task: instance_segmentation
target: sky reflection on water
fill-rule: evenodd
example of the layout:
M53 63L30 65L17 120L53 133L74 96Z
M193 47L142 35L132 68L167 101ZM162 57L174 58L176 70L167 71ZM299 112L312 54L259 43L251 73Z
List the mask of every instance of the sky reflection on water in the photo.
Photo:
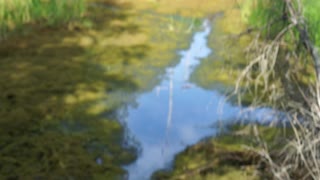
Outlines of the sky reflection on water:
M227 124L235 120L240 118L240 116L254 120L266 117L265 114L269 114L273 110L263 108L257 111L248 111L243 114L240 108L231 104L226 101L226 97L216 91L211 91L203 89L189 82L189 78L194 69L199 64L201 59L206 57L212 52L207 45L207 38L211 31L211 26L208 21L204 21L202 31L195 34L192 42L188 50L180 51L181 59L179 64L172 68L168 68L163 81L150 92L140 95L137 100L138 106L128 108L128 116L124 119L129 132L138 143L141 149L141 153L137 161L130 165L125 166L129 173L129 179L134 180L140 180L149 179L153 172L162 168L169 167L176 154L180 152L188 146L194 144L198 141L208 136L214 135L219 132L219 123Z

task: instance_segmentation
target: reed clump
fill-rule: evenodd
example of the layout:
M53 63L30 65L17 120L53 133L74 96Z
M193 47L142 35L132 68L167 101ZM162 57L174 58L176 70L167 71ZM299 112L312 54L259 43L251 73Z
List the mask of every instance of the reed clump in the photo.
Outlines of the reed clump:
M85 0L9 0L0 0L0 37L5 37L8 33L13 31L25 24L32 23L43 23L47 25L54 25L62 23L66 23L76 19L80 17L84 14L85 10Z

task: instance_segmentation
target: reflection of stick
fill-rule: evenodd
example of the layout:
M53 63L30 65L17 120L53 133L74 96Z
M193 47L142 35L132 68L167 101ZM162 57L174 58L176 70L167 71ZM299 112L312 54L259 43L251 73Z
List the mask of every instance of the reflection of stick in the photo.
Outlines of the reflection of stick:
M169 91L169 107L168 111L167 124L167 132L169 128L170 128L172 120L172 116L173 104L173 82L172 78L170 78Z
M169 144L168 143L168 141L169 131L171 126L172 120L173 103L173 80L172 76L170 76L169 87L169 100L168 113L166 127L165 141L165 145ZM162 152L164 155L164 151L165 147L163 147Z
M191 23L189 27L186 32L186 33L190 33L194 27L195 19L196 18L193 18Z
M187 52L187 54L185 64L184 79L184 80L186 83L189 79L189 66L190 52Z

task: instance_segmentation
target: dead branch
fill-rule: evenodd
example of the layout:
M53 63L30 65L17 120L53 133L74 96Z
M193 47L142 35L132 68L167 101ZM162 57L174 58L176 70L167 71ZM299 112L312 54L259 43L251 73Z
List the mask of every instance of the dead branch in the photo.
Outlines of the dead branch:
M287 114L290 121L293 133L289 143L285 146L280 154L281 158L278 159L271 156L268 148L264 142L261 146L262 150L259 153L270 167L270 169L275 179L290 179L296 175L302 178L309 179L320 179L320 158L319 154L320 148L320 88L320 56L317 48L311 38L308 26L303 16L302 11L303 7L300 0L282 0L284 6L281 18L285 17L286 22L284 27L278 31L272 40L261 41L258 30L257 37L248 48L247 53L252 60L241 73L236 83L234 93L238 95L239 101L241 101L241 95L248 93L254 97L256 102L262 95L266 95L271 98L268 105L275 103L282 104L283 108L292 110ZM303 47L314 62L314 69L316 74L317 80L316 84L312 84L306 93L298 84L292 84L296 79L293 73L296 66L290 64L285 76L291 83L287 86L281 81L283 87L271 89L272 83L276 83L277 77L274 72L275 63L280 57L284 57L284 63L292 58L296 59L296 63L305 60L301 55L301 51L292 50L290 43L298 44L302 43ZM298 92L292 95L303 97L296 102L292 97L285 96L293 85L298 86ZM257 87L262 88L262 94L257 94ZM263 28L272 26L273 19ZM245 35L247 31L239 34L239 36ZM256 133L255 137L259 137L259 133ZM299 39L296 38L296 32L299 36ZM260 32L266 30L261 28ZM286 37L292 38L288 41ZM258 101L259 106L262 102ZM280 52L279 49L285 49ZM282 94L284 98L280 99ZM281 88L286 91L282 92Z

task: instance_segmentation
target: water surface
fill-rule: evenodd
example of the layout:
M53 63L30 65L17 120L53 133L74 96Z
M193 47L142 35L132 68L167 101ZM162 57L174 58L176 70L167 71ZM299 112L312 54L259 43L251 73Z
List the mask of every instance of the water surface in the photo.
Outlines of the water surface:
M229 123L243 116L243 109L233 105L226 101L226 97L217 91L212 91L203 89L194 84L189 81L190 76L194 69L200 64L202 59L214 53L207 45L207 38L211 31L211 24L206 19L203 24L203 29L199 32L195 33L189 49L178 52L181 58L180 62L174 67L167 68L166 73L163 77L162 82L151 91L139 96L137 100L137 106L128 108L128 113L125 119L125 123L132 138L139 144L140 154L138 159L132 164L126 167L129 173L129 179L138 180L149 179L152 173L157 170L164 168L169 167L175 155L183 150L189 145L193 144L205 137L214 135L220 131L220 125ZM270 114L270 110L266 109L262 109L254 113L250 111L246 114L247 118L254 119L263 120L265 113Z

